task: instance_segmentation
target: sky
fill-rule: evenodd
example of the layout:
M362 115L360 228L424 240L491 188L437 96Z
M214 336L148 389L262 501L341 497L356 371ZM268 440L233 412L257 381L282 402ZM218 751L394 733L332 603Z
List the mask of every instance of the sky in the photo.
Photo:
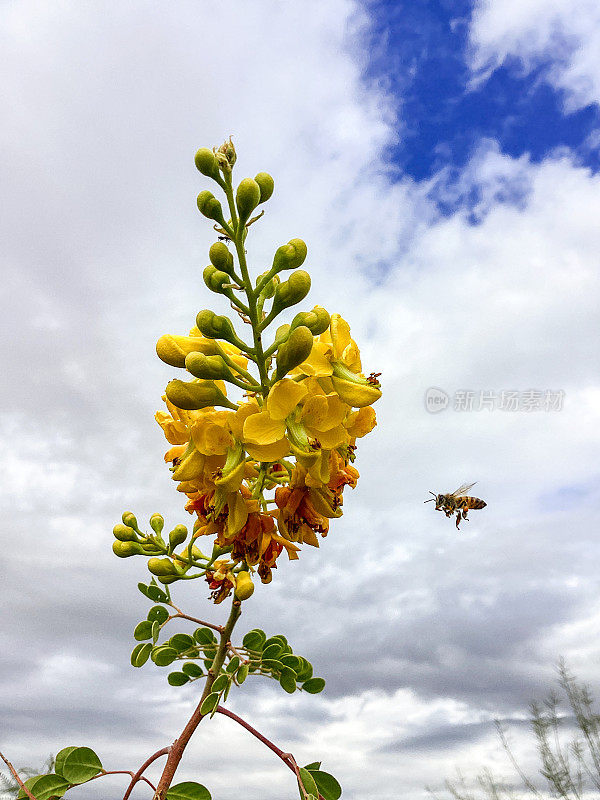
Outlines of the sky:
M377 427L358 449L359 484L321 547L279 567L272 585L258 587L239 625L284 634L328 682L322 695L286 695L275 685L256 683L230 695L229 706L303 763L318 760L340 780L346 800L422 800L459 768L470 782L484 765L511 777L494 732L494 719L503 720L522 764L535 775L535 755L524 725L529 702L552 689L560 655L577 676L599 691L598 523L600 227L600 8L594 0L451 0L423 2L259 0L224 4L207 0L90 2L9 0L0 7L2 126L2 371L0 423L3 564L0 645L0 749L16 765L37 765L67 744L91 745L108 769L133 769L176 737L196 703L196 686L169 687L163 669L129 666L133 629L149 609L135 585L147 575L140 559L118 560L112 555L112 528L127 508L144 521L158 510L171 526L187 518L163 460L165 442L153 416L171 372L153 353L160 334L188 332L197 311L215 301L201 282L212 231L196 210L195 197L207 185L192 164L195 150L235 137L238 178L268 170L275 178L275 193L247 244L256 275L279 245L298 235L308 242L311 300L349 320L367 372L383 372ZM231 720L217 717L197 730L177 776L206 784L216 800L277 800L296 794L292 774ZM472 481L487 507L457 529L425 499ZM190 613L220 621L224 612L192 583L174 593ZM82 800L122 796L123 779L116 776L69 793Z

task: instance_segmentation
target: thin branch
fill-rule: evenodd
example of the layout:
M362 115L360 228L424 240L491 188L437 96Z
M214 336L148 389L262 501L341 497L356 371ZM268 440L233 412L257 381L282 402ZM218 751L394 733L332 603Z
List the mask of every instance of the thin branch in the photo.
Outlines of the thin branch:
M223 631L223 626L216 625L191 616L184 613L179 609L175 606L171 604L173 608L175 608L178 613L169 615L169 619L180 618L186 619L201 625L212 629L220 633L224 632Z
M237 722L277 755L295 775L306 797L306 792L299 773L299 768L292 754L284 752L271 741L252 726L236 714L228 709L220 705L216 707L216 712L229 717ZM321 794L318 794L319 800L324 800Z
M135 785L140 779L150 783L146 778L142 777L143 773L149 765L163 755L168 755L170 748L166 747L156 752L145 761L135 774L132 773L133 777L123 797L123 800L128 800L129 797ZM154 790L155 792L155 787L150 784Z
M135 776L132 770L112 770L108 771L104 770L90 778L88 782L103 777L107 775L120 774L126 774L131 776ZM146 778L140 778L150 785L153 790L155 789L152 783Z
M4 755L0 751L0 757L8 767L10 771L20 787L31 800L37 800L34 796L25 785L18 774L18 773L10 762L6 759Z
M228 643L228 648L232 654L238 657L242 663L246 665L250 663L250 660L246 658L235 648L230 640Z

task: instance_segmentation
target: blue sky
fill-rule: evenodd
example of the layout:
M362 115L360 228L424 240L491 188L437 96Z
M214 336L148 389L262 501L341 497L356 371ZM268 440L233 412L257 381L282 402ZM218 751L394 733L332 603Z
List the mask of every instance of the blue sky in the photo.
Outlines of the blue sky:
M368 43L366 80L380 80L389 86L396 102L400 141L390 148L390 157L402 172L418 180L429 178L443 167L450 169L451 176L463 168L482 137L496 140L502 152L516 158L527 153L535 164L557 148L569 148L581 163L596 172L600 167L600 150L588 144L588 137L600 124L600 111L594 102L567 114L564 105L564 92L553 87L546 79L548 69L556 58L568 59L569 51L578 45L564 38L564 55L556 50L549 56L539 58L533 69L524 71L522 61L514 56L478 81L468 65L469 27L473 4L460 0L456 2L394 2L373 0L367 4L373 24Z
M250 269L259 275L279 245L298 235L307 242L312 286L308 307L319 304L349 320L367 372L382 372L383 397L377 402L378 427L357 449L361 480L319 549L304 548L300 560L281 564L271 585L258 588L244 611L243 626L283 633L328 682L322 696L287 695L249 680L227 702L302 764L322 759L344 786L344 800L423 800L460 766L471 782L483 764L510 778L494 732L494 717L506 721L522 764L535 775L535 761L522 724L530 701L553 686L555 661L563 654L575 673L599 691L598 531L600 440L600 264L600 6L596 0L505 0L443 3L330 0L307 7L306 0L127 2L25 0L2 4L0 80L8 98L1 135L2 341L0 436L4 614L0 642L1 751L17 764L39 763L66 744L89 744L110 768L136 769L153 752L174 740L195 704L194 686L169 687L161 670L131 668L132 631L148 607L135 585L148 576L143 563L113 557L111 530L125 508L144 520L158 510L171 525L189 520L163 461L166 444L153 418L171 371L155 357L155 342L163 333L186 334L201 307L230 312L206 291L201 276L214 233L196 211L196 195L208 186L193 166L195 150L235 138L237 180L265 169L275 177L275 194L247 240ZM294 795L293 782L260 746L223 718L196 733L179 778L205 782L218 800L233 800L232 779L243 776L246 797L273 800ZM447 393L564 392L564 405L558 411L427 411L423 399L431 386ZM457 530L424 499L472 481L487 506ZM193 581L176 591L182 607L220 623L219 614ZM115 785L82 788L81 800L120 796Z

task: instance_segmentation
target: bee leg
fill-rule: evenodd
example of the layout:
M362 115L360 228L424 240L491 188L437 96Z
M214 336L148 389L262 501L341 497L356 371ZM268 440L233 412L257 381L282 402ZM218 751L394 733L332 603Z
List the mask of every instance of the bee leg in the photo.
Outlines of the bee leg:
M461 515L460 511L458 511L456 519L456 527L458 531L459 529L459 524L461 520Z
M468 509L464 509L462 512L462 518L465 520L469 521L467 517L467 513Z

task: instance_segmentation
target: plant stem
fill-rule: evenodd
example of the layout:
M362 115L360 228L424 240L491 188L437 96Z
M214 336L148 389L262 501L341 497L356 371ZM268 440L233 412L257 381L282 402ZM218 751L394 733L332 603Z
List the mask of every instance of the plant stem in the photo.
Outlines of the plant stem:
M190 739L204 715L200 711L202 704L211 692L212 686L222 667L227 653L232 631L241 613L241 601L234 598L228 621L220 633L220 640L218 648L209 671L203 693L197 706L181 734L173 743L169 750L168 758L154 795L153 800L164 800L185 749Z
M149 783L147 779L142 777L143 773L149 765L163 755L168 755L169 751L169 747L165 747L155 753L147 759L133 776L131 781L123 797L123 800L128 800L129 797L134 787L139 780L144 780ZM150 784L154 790L156 788L151 784Z
M36 799L25 785L21 779L17 772L11 763L6 759L4 755L0 752L0 757L8 767L10 771L14 778L17 782L20 787L31 800L36 800Z

